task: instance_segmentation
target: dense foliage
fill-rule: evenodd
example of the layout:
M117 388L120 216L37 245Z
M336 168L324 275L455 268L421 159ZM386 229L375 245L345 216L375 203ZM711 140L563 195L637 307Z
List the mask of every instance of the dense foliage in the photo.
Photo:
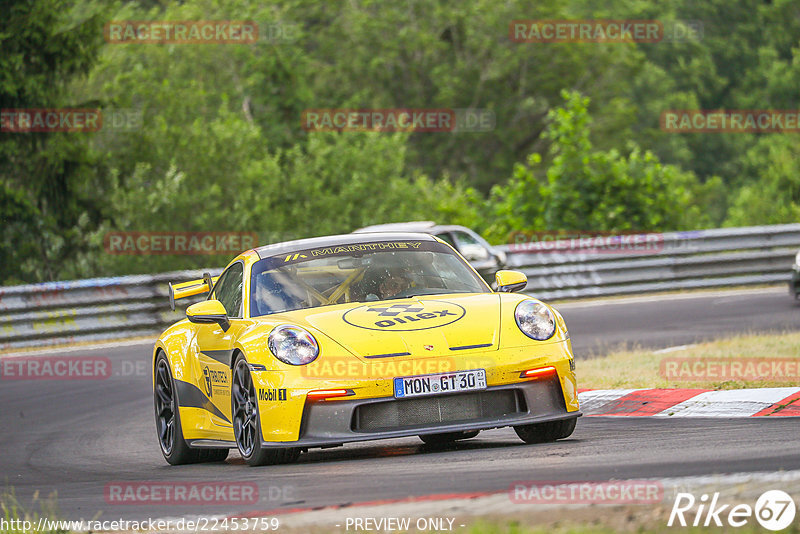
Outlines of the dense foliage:
M794 222L800 214L800 146L794 133L667 133L658 126L662 111L673 109L797 109L800 80L800 5L786 0L615 2L410 0L406 2L290 0L263 2L209 0L117 1L4 0L0 30L0 108L91 108L139 110L142 122L134 128L70 133L0 133L0 204L5 238L0 243L2 284L222 265L230 256L120 256L104 253L103 238L109 231L237 231L258 233L262 242L348 231L367 224L419 219L470 225L495 242L505 242L510 232L545 230L665 230ZM311 108L481 108L494 113L495 128L487 132L308 132L301 127L301 113ZM682 21L700 22L702 33L655 43L516 43L509 40L509 23L516 19L612 19L657 19L670 29ZM266 31L252 44L115 44L103 40L103 24L123 20L254 20Z

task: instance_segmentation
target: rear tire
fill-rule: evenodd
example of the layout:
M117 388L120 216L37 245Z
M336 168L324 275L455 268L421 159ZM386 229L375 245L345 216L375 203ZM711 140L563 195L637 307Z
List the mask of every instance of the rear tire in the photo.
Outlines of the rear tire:
M473 431L460 431L434 434L420 435L419 437L426 445L439 446L450 444L456 441L473 438L477 436L480 431L477 430Z
M258 410L258 401L249 367L244 355L240 353L236 359L234 366L231 389L233 424L235 438L240 455L251 466L258 466L274 464L290 463L296 461L300 454L300 449L292 447L282 448L263 448L261 444L262 435Z
M163 456L170 465L179 465L199 462L198 450L189 448L183 436L178 406L179 404L174 380L171 374L170 366L164 353L160 352L156 360L154 371L155 375L154 388L154 403L157 435Z
M514 429L518 436L527 444L546 443L569 437L573 432L576 426L577 417L571 419L526 425L515 426Z

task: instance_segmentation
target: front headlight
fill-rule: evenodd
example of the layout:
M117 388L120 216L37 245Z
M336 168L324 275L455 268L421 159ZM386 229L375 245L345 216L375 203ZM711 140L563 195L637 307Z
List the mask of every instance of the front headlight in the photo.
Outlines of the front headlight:
M529 337L536 340L543 341L550 338L554 335L556 326L555 317L548 307L541 303L533 300L525 300L517 305L515 312L515 317L516 323L522 332Z
M290 325L282 325L273 329L269 335L268 344L270 350L276 358L285 363L292 365L304 365L313 362L317 357L319 353L319 347L317 341L309 332L302 328Z

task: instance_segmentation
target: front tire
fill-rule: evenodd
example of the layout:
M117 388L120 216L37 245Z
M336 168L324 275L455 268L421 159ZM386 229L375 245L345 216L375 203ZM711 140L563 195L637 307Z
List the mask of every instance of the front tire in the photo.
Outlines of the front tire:
M546 443L569 437L573 432L576 426L577 417L571 419L526 425L515 426L514 429L518 436L527 444Z
M261 444L262 435L258 410L258 399L248 364L243 354L239 354L235 362L231 390L234 435L240 455L251 466L256 466L294 462L300 455L300 448L264 448Z

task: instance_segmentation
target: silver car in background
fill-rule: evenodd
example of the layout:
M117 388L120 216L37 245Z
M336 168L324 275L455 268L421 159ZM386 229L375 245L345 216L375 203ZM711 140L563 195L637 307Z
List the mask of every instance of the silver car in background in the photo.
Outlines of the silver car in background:
M392 223L375 225L357 229L352 233L383 232L418 232L430 234L438 237L454 247L475 269L490 285L494 283L494 276L497 271L506 267L506 253L491 246L488 242L475 232L467 227L455 225L438 225L432 221L413 221L415 222Z

